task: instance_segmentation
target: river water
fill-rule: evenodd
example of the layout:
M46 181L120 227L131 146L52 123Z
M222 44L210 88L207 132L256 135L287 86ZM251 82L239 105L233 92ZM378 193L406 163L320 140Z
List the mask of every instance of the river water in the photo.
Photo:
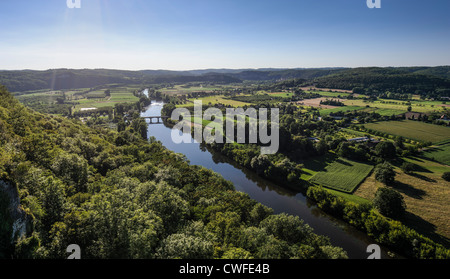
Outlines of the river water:
M275 213L285 213L297 216L314 229L315 234L329 236L332 245L342 247L347 253L350 259L366 259L370 254L366 251L369 244L376 244L371 238L346 223L331 216L325 213L320 209L311 201L301 193L295 192L286 188L281 185L277 185L258 176L254 172L237 165L232 161L221 154L215 152L211 152L200 146L200 144L192 140L192 143L187 143L175 144L171 137L172 128L166 126L162 124L153 124L148 126L148 137L153 136L167 148L177 153L184 154L191 164L196 165L200 165L221 174L224 178L230 181L234 184L236 190L247 193L251 198L273 209ZM142 116L160 116L163 103L153 101L151 105L140 115ZM387 250L382 247L381 252L382 259L390 258L387 254Z

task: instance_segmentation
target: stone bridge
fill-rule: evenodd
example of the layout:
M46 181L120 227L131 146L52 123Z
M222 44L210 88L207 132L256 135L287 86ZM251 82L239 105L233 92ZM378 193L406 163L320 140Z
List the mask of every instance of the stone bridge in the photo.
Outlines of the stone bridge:
M148 118L149 120L149 124L162 124L164 120L170 118L169 116L144 116L146 117L141 117L147 120ZM156 119L156 122L153 120Z

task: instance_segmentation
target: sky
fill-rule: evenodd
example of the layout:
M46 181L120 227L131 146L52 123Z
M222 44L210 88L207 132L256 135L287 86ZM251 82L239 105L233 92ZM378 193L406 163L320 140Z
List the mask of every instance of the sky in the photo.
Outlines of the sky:
M133 70L154 69L183 70L221 68L294 68L396 66L429 66L450 65L450 0L380 0L381 8L369 9L365 0L144 0L80 0L81 8L69 8L66 0L0 0L0 69L8 70L25 69L41 70L59 68L100 68Z

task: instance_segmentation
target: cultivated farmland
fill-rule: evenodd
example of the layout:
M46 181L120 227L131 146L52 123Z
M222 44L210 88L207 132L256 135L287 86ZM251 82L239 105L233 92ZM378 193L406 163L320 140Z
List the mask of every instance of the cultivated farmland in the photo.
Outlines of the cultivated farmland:
M417 121L403 120L405 121L387 121L383 122L369 123L364 125L366 128L384 133L391 134L397 136L401 136L410 139L423 142L430 142L435 143L440 142L446 140L450 138L450 128L443 126L435 125Z
M341 112L349 112L361 110L365 109L365 107L351 106L343 106L341 107L332 108L328 109L324 109L320 110L320 114L323 116L329 115L329 114Z
M343 158L339 158L326 167L324 171L319 172L312 177L309 181L329 188L348 193L352 193L364 180L371 172L374 166L366 164L352 161Z
M229 99L222 95L213 95L215 96L211 96L200 98L192 98L188 100L191 102L183 105L179 105L179 107L183 107L192 106L194 105L193 101L202 101L204 106L209 104L213 105L217 104L230 105L234 107L240 107L245 106L250 104L243 102Z
M439 101L426 101L418 100L402 101L383 99L379 99L375 101L369 101L361 99L350 99L343 102L348 106L356 106L369 107L373 109L388 110L406 112L409 105L412 107L412 111L416 112L427 113L435 111L442 111L447 107Z

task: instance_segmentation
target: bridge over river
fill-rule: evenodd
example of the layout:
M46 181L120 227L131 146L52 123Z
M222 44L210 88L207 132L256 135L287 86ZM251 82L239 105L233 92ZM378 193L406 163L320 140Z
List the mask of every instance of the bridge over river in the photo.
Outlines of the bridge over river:
M168 116L143 116L141 117L147 120L147 119L149 120L149 124L163 124L163 121L166 119L171 118ZM156 122L152 121L155 119L156 119Z

